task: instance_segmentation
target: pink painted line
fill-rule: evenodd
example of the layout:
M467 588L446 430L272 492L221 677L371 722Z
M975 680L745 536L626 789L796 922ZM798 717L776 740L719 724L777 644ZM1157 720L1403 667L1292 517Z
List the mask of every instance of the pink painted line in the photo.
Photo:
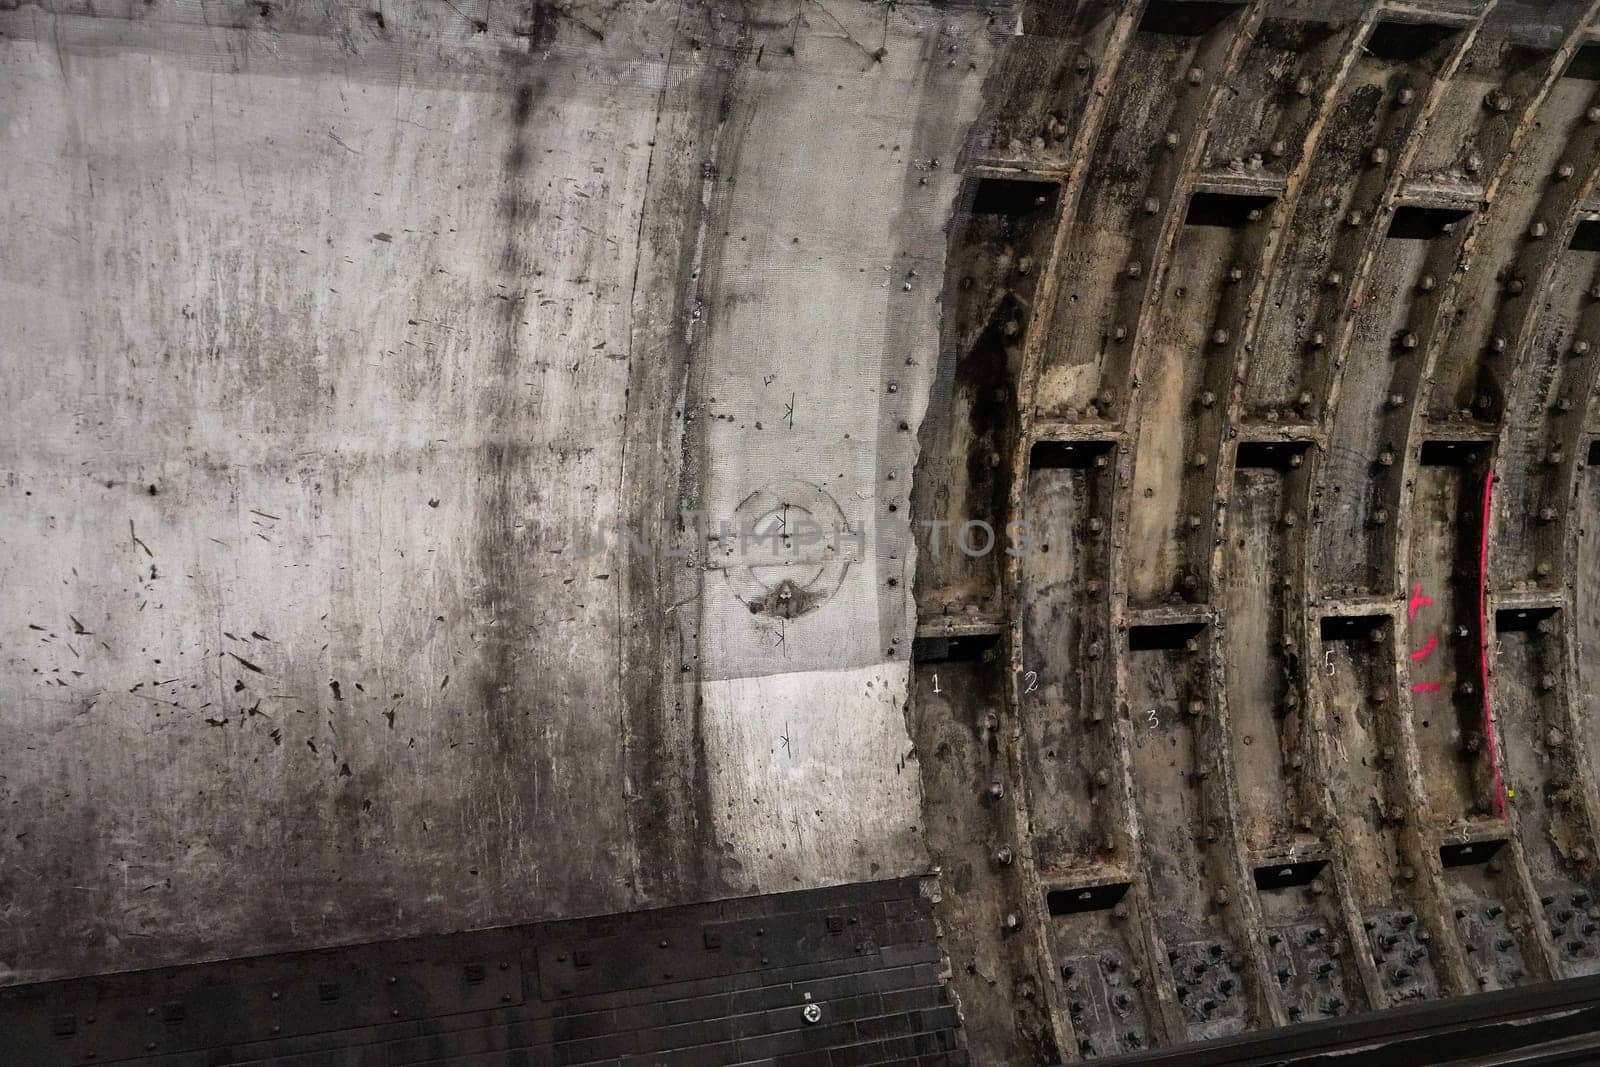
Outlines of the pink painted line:
M1437 682L1425 682L1423 683L1417 683L1412 686L1413 693L1428 693L1440 691L1441 684Z
M1479 602L1478 607L1480 630L1480 661L1484 724L1488 744L1487 749L1493 775L1495 813L1502 818L1505 814L1506 805L1505 788L1497 748L1490 694L1490 675L1487 638L1488 632L1486 611L1487 561L1490 531L1492 490L1494 476L1491 470L1485 476L1480 544Z
M1410 656L1413 661L1420 661L1426 658L1436 649L1438 642L1436 636L1430 636L1423 648L1411 652Z
M1424 606L1432 606L1435 602L1430 598L1423 595L1421 583L1417 583L1414 587L1408 607L1408 621L1413 621L1418 610Z

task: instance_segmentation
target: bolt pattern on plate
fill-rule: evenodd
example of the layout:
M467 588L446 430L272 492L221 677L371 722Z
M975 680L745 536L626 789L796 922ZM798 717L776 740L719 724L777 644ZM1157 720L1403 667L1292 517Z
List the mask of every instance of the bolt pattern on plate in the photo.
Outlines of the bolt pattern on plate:
M1432 936L1412 911L1401 909L1386 909L1371 913L1363 920L1374 962L1384 989L1393 1004L1434 998L1440 995L1440 987L1431 952Z
M1527 969L1511 918L1502 902L1493 898L1462 895L1457 898L1454 915L1469 968L1481 990L1492 990L1519 986L1528 980Z
M1168 953L1177 995L1191 1040L1208 1040L1241 1032L1246 1028L1247 1005L1242 985L1238 959L1222 941L1204 940L1179 945Z
M1350 998L1347 994L1343 969L1345 956L1344 946L1336 936L1331 936L1326 926L1316 921L1277 926L1267 933L1268 958L1289 1018L1293 1022L1309 1021L1345 1015L1350 1009Z
M1550 888L1541 894L1541 903L1551 938L1566 977L1600 973L1600 909L1591 893L1586 889L1562 890Z
M1070 957L1061 968L1070 1016L1077 1035L1080 1053L1085 1059L1151 1048L1150 1030L1141 988L1143 983L1121 952L1107 948L1100 953Z

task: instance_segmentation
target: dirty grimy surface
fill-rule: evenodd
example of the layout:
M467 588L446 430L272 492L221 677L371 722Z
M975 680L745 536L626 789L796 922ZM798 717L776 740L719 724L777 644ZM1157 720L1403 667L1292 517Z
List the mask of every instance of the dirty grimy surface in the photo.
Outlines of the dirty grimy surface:
M609 3L498 5L474 20L475 5L208 4L205 11L159 1L106 15L79 5L8 5L0 22L0 302L6 422L0 437L0 673L11 696L0 718L0 983L905 875L925 868L918 775L904 718L912 627L910 538L867 537L865 550L788 569L732 563L693 543L687 561L580 544L577 529L627 523L658 539L687 510L760 519L795 509L888 529L908 489L937 336L946 224L960 178L956 164L1003 20L956 5Z

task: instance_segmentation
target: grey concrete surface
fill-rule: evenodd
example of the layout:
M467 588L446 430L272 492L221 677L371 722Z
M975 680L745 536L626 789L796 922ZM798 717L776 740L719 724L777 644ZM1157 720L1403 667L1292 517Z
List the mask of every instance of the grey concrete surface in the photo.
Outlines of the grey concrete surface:
M0 980L16 981L904 875L924 869L919 783L904 719L911 633L909 539L890 533L886 477L909 477L936 344L946 225L998 22L962 5L803 3L157 3L8 5L0 13L0 313L6 418L0 424L0 803ZM691 509L730 519L743 500L801 507L813 485L854 527L885 526L846 567L811 559L733 572L700 544L683 560L629 551L616 526L661 535ZM758 603L790 578L814 600L807 614ZM611 531L602 552L579 552L579 529Z

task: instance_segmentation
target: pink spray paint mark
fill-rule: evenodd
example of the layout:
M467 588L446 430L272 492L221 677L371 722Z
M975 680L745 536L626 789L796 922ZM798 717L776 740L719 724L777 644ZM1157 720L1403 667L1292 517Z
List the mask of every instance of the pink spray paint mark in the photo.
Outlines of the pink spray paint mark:
M1506 806L1505 788L1498 755L1490 696L1486 603L1487 575L1487 559L1490 529L1493 476L1492 471L1485 476L1480 544L1479 602L1478 606L1479 620L1481 681L1483 701L1484 728L1488 743L1488 756L1492 770L1494 786L1494 805L1497 816L1504 817Z
M1436 682L1415 683L1412 687L1413 693L1430 693L1439 691L1441 687L1440 683Z
M1408 621L1414 621L1417 611L1424 606L1432 606L1435 602L1430 598L1423 595L1421 583L1417 583L1414 587L1408 607Z
M1420 649L1411 652L1410 656L1413 661L1420 661L1427 658L1436 649L1438 642L1436 636L1430 636L1426 644Z

